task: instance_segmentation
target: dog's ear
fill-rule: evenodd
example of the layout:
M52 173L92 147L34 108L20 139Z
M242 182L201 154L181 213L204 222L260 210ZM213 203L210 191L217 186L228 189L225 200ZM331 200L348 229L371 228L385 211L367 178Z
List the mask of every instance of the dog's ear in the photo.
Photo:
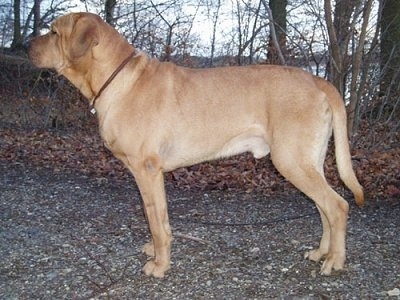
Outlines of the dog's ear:
M85 55L92 47L97 45L99 42L98 24L96 19L82 14L77 14L75 19L74 24L70 38L70 45L69 54L72 59L76 59L81 57Z

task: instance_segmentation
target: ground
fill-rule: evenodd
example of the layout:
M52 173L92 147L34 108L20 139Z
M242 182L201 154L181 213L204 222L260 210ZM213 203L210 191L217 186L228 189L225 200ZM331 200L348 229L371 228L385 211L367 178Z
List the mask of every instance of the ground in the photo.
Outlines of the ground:
M321 234L320 220L313 203L294 190L288 194L278 192L268 196L255 192L185 190L167 183L170 219L174 234L171 269L163 280L147 277L141 271L147 257L141 253L141 247L149 238L140 198L134 182L128 178L118 180L93 176L70 170L59 172L48 166L32 166L28 163L3 160L0 163L0 299L267 299L271 298L298 299L398 299L400 286L400 234L400 205L397 199L374 200L361 209L356 207L350 194L344 194L351 206L348 229L346 269L326 277L319 274L320 265L303 259L304 252L317 245Z

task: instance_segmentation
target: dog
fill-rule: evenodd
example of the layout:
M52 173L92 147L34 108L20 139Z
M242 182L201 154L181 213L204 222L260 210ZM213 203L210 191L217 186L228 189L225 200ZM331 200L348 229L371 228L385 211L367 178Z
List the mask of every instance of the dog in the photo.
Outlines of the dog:
M58 18L52 23L49 33L32 39L28 52L30 59L37 67L54 69L73 83L90 102L98 117L100 133L106 146L133 174L139 189L152 238L142 249L150 258L143 268L144 274L162 278L170 267L170 255L172 236L168 215L163 173L174 169L245 152L251 152L255 158L261 158L269 154L276 169L290 182L315 202L322 220L323 234L318 248L306 252L305 257L316 262L323 260L320 274L329 275L334 270L343 269L345 261L345 239L349 204L328 185L324 175L323 166L329 141L333 130L337 165L341 179L354 195L356 203L361 207L364 203L363 189L353 171L346 127L346 113L343 101L337 90L328 82L298 68L269 65L199 69L184 68L171 63L152 59L132 46L112 27L95 14L87 13L73 13Z

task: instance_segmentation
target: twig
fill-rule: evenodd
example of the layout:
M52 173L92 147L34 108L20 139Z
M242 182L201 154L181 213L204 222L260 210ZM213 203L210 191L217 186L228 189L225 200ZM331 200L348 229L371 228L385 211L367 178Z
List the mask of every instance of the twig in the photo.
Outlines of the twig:
M175 237L186 239L192 240L203 244L207 244L211 245L213 243L210 241L199 238L184 234L175 233L174 236Z

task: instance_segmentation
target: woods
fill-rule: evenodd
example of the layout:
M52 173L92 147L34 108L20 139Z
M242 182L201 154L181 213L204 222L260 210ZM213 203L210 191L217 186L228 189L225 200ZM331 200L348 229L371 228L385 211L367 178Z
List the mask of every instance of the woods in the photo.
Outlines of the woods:
M389 122L399 117L399 89L398 80L400 65L399 43L400 11L399 2L395 0L381 0L377 3L371 0L336 1L330 0L309 1L305 0L252 0L210 1L204 0L134 1L129 3L113 0L105 0L100 7L96 1L87 0L73 5L56 0L51 1L49 5L40 0L28 1L17 0L0 5L1 46L4 52L8 46L13 50L22 48L29 38L47 29L54 18L69 11L85 10L99 13L109 23L114 26L136 47L162 60L172 60L180 64L195 67L263 63L295 65L306 69L333 82L344 97L348 110L348 127L350 136L357 134L360 120Z

